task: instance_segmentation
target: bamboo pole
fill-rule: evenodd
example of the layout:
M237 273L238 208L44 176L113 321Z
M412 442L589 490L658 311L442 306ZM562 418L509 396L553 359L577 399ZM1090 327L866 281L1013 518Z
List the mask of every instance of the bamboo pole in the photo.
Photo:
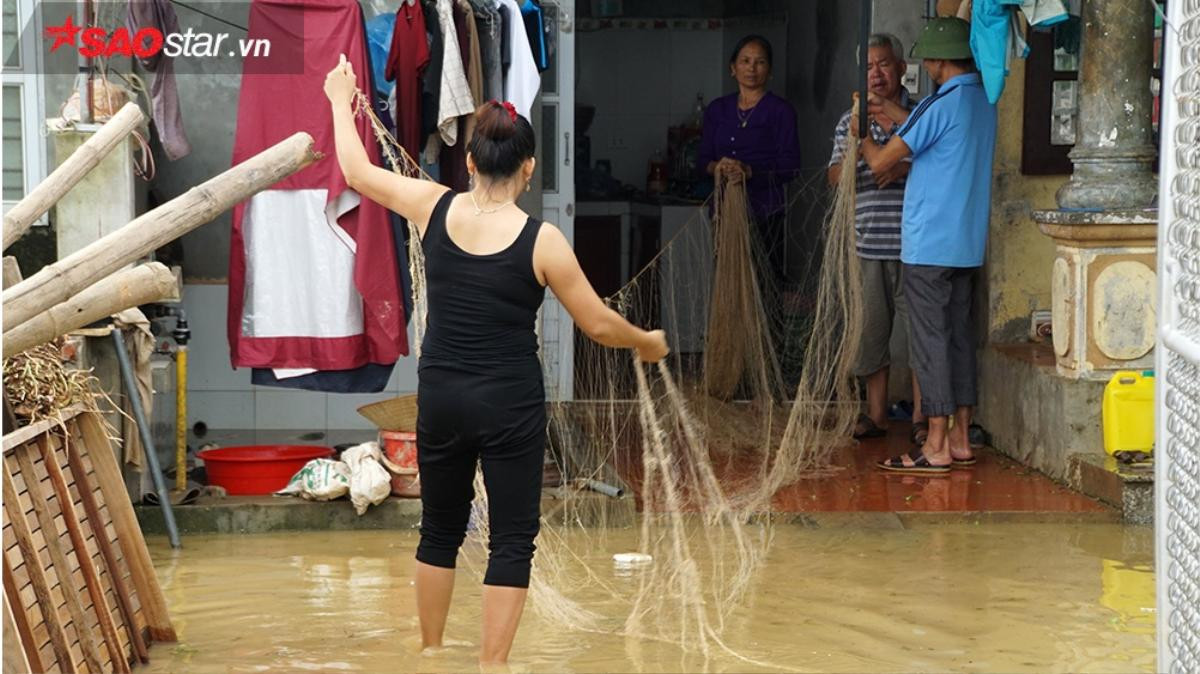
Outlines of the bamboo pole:
M12 256L5 256L3 259L3 287L6 288L13 286L20 282L23 278L16 258Z
M48 266L14 287L3 292L3 330L7 332L49 308L65 301L85 288L141 257L209 221L227 209L300 170L319 158L309 134L300 132L141 216L119 229L65 258Z
M178 290L174 274L161 263L153 262L133 268L122 270L90 286L74 297L49 309L4 334L3 339L3 357L8 358L34 346L48 342L59 336L126 309L167 299L178 299Z
M137 103L129 102L50 174L3 216L3 250L7 248L24 235L35 221L52 207L77 183L133 131L145 118Z

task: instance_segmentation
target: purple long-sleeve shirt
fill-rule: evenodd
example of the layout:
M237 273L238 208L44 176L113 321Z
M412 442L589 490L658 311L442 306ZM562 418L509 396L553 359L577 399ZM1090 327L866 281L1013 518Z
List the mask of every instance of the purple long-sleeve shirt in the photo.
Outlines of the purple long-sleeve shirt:
M697 167L703 176L709 163L727 157L741 161L751 167L752 175L747 184L747 194L756 218L771 216L782 210L786 199L786 187L796 176L800 168L800 152L796 126L796 114L792 104L769 91L749 113L737 109L738 93L714 99L705 111L701 144L697 159Z

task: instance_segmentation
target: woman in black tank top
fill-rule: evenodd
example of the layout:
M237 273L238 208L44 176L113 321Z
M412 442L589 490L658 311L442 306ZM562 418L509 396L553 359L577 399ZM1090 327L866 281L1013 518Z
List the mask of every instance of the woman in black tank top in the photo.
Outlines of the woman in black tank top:
M606 346L635 349L641 361L657 362L669 352L663 331L641 331L605 305L588 283L568 241L556 227L528 217L514 202L527 188L534 169L535 137L529 122L508 103L488 102L476 111L476 129L468 146L467 165L474 182L470 193L457 195L434 183L406 178L371 164L357 134L351 109L356 78L344 58L327 76L325 91L331 101L338 162L351 189L417 223L425 258L429 312L419 368L418 460L422 486L422 524L415 579L423 646L440 647L452 595L455 562L469 519L476 465L481 465L489 498L490 554L484 582L481 663L505 663L523 610L538 524L546 428L545 403L534 321L548 285L587 336Z

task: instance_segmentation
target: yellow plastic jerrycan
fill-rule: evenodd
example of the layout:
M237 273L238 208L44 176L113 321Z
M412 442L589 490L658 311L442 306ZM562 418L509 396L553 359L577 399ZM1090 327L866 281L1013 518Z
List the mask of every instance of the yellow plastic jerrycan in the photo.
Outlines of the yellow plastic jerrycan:
M1109 456L1121 451L1136 452L1151 452L1154 445L1154 371L1117 371L1105 387L1102 405L1102 420L1105 451Z

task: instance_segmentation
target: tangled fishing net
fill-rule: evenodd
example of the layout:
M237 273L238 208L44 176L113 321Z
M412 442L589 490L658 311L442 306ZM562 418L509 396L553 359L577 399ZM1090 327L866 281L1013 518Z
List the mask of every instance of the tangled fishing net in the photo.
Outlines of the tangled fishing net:
M63 410L75 404L84 404L92 409L96 409L96 395L92 387L95 379L90 372L65 366L68 359L63 357L63 339L33 347L2 361L5 396L15 417L21 422L31 423L50 418L59 418Z
M720 181L709 203L647 259L633 260L638 273L606 302L638 327L665 329L673 353L655 367L637 363L628 351L602 347L575 332L570 390L550 386L550 449L569 485L592 480L634 493L640 507L638 551L654 561L638 569L636 583L617 584L595 567L606 548L606 531L580 525L595 520L596 497L561 489L562 506L543 518L530 590L532 609L568 629L602 631L673 644L704 659L721 652L747 662L767 665L727 645L722 635L765 558L771 540L769 515L773 496L785 485L833 471L833 452L848 443L858 412L858 388L851 370L861 337L861 289L854 243L854 187L857 140L851 138L831 205L825 209L824 185L810 184L794 192L793 205L802 197L818 216L808 218L812 246L805 261L810 282L784 293L761 270L768 254L756 234L743 183ZM355 107L369 118L395 172L429 179L378 122L364 97ZM409 224L417 355L426 314L423 262L415 228ZM585 588L612 597L626 617L619 624L571 599ZM487 517L475 516L474 541L487 540ZM486 493L478 476L476 514L486 513ZM482 559L464 559L482 576Z

